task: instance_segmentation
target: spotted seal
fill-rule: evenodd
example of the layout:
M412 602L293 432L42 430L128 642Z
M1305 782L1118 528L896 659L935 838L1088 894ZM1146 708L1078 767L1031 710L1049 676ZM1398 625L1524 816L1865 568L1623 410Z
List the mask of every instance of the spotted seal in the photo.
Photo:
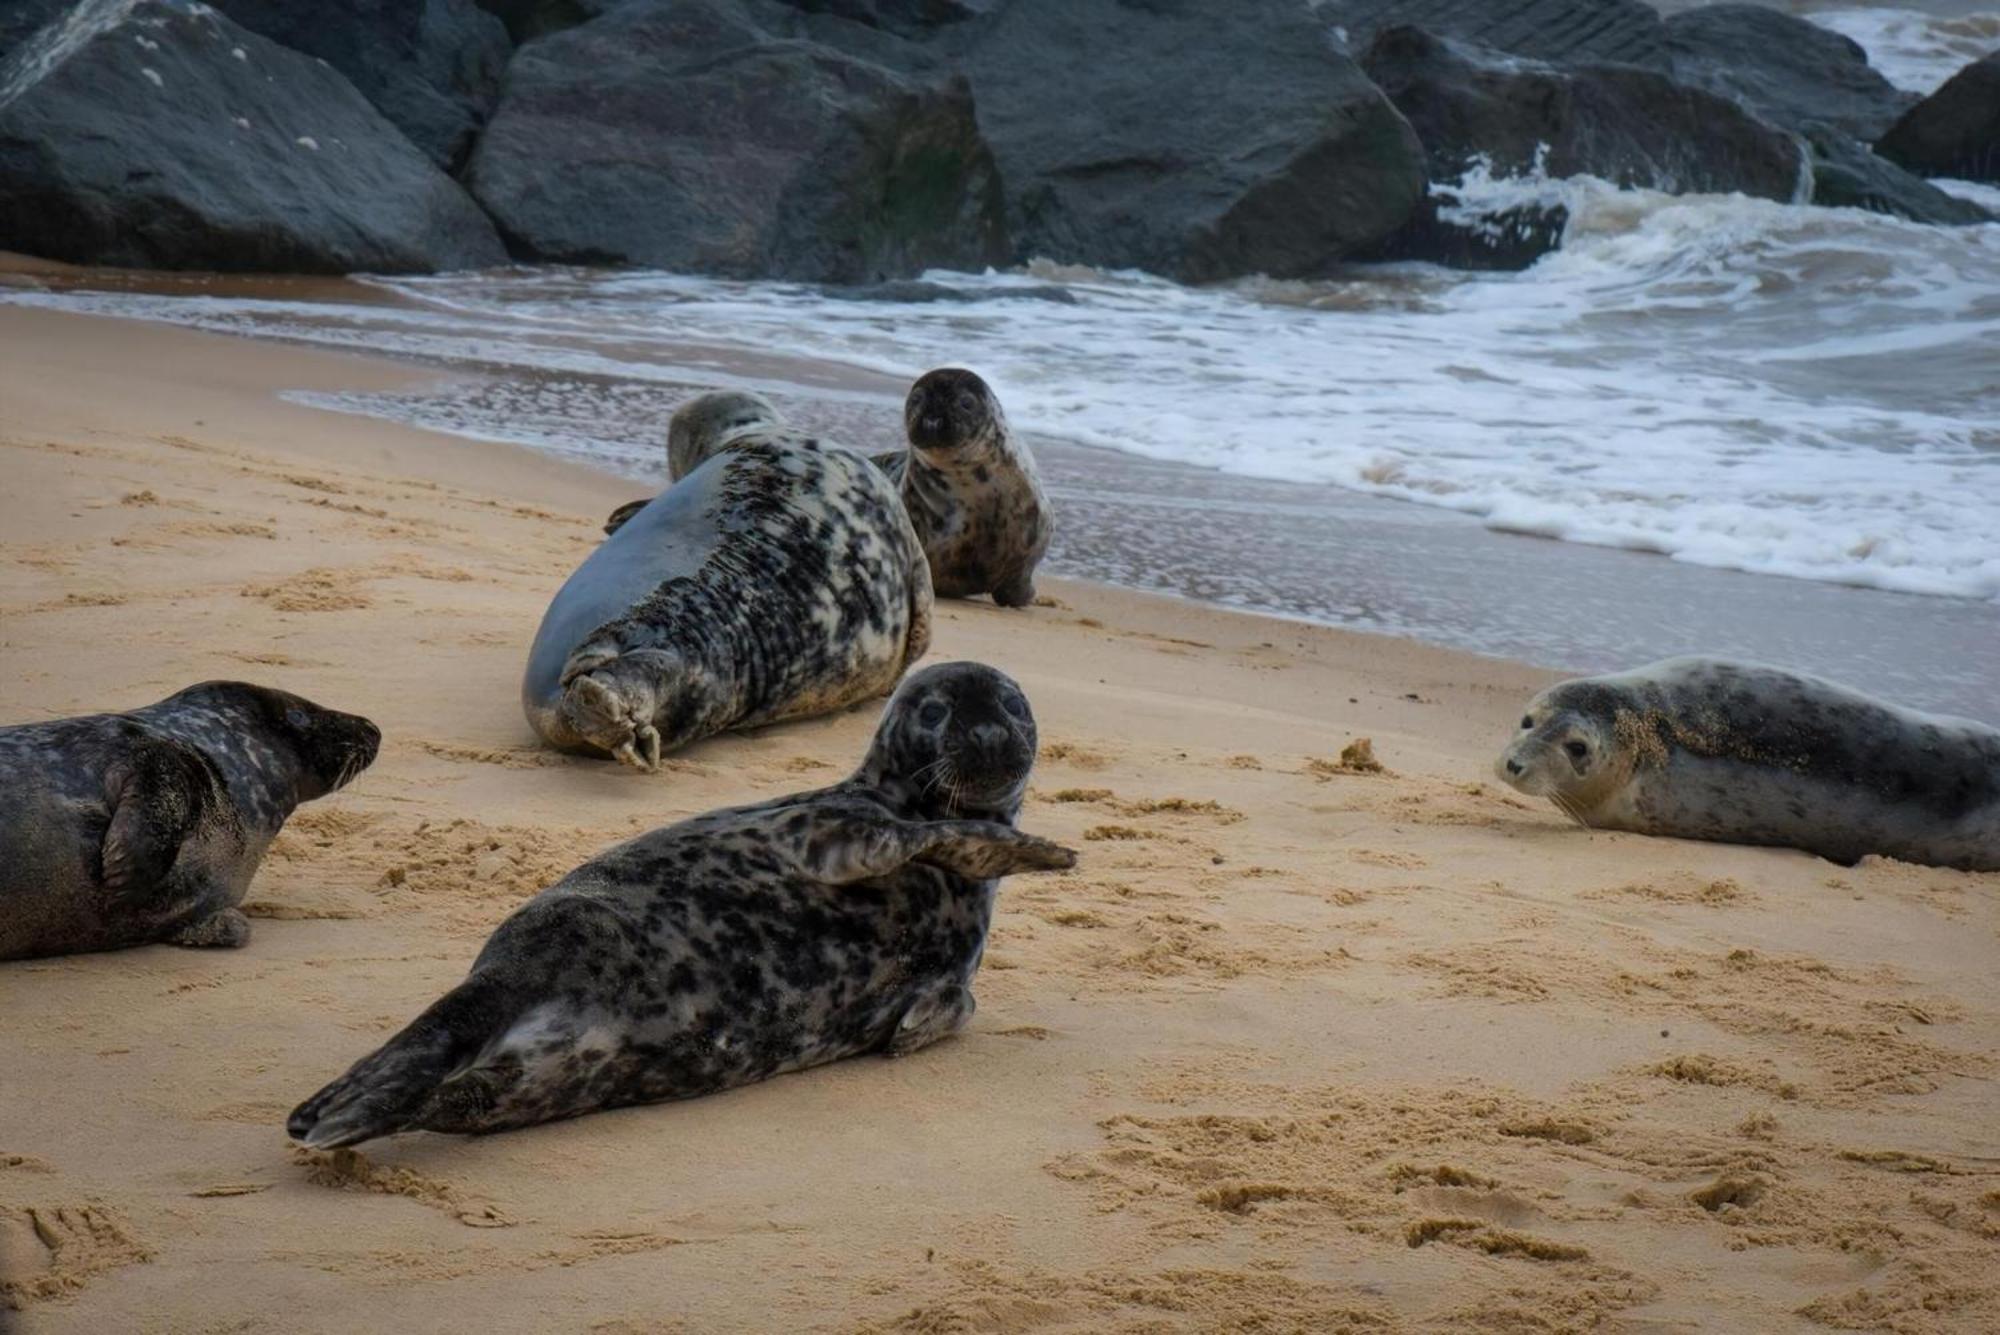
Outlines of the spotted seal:
M942 368L925 373L911 388L904 408L909 450L892 474L899 478L903 500L929 560L934 587L939 596L967 598L988 592L999 605L1018 608L1034 599L1033 571L1047 550L1053 530L1052 510L1031 452L1010 430L998 399L980 376L962 368Z
M234 947L247 942L250 924L238 907L269 844L297 805L339 789L373 761L381 734L368 719L330 710L283 691L239 682L213 681L189 687L155 704L135 710L0 727L0 960L112 949L148 943Z
M1868 854L1968 870L2000 870L2000 731L1977 722L1900 708L1827 681L1765 666L1694 657L1667 660L1620 674L1562 682L1536 696L1495 768L1500 778L1525 794L1547 797L1586 826L1702 840L1799 848L1847 865Z
M301 1105L287 1121L290 1134L311 1148L341 1147L405 1129L484 1133L619 1106L698 1096L862 1053L907 1054L954 1033L968 1021L1000 876L1073 866L1073 852L1014 828L1037 747L1032 711L1017 684L981 663L946 663L911 675L888 704L866 757L852 776L829 787L699 816L616 845L539 894L494 931L465 979L381 1048Z
M557 748L611 755L641 770L657 769L662 754L719 731L821 713L887 693L929 646L932 585L921 545L888 480L860 456L788 430L753 395L703 395L678 410L669 439L685 438L693 467L678 483L641 507L586 559L554 598L535 637L523 683L524 709L536 733Z

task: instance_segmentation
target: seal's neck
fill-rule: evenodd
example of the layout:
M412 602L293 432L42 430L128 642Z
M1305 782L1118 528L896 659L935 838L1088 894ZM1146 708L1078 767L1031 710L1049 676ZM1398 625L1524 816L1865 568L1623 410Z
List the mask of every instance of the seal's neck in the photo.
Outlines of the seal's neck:
M978 434L951 448L928 450L912 445L909 450L912 462L919 467L934 473L954 478L968 475L981 468L990 468L1009 459L1007 430L1004 421L996 420Z
M230 703L206 702L198 706L183 704L147 719L157 729L196 746L210 757L228 788L232 803L251 826L274 834L301 803L322 794L307 785L301 758L284 741L270 739L270 724L252 709Z

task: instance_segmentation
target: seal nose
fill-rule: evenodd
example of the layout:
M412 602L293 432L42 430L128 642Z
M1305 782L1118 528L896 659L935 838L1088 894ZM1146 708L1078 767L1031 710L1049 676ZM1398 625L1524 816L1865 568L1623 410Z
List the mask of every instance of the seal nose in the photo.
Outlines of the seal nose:
M1524 768L1518 760L1508 759L1505 766L1507 771L1510 775L1518 776L1522 773Z
M976 725L969 730L969 738L977 748L989 754L998 755L1009 739L1008 729L1002 724L990 722Z

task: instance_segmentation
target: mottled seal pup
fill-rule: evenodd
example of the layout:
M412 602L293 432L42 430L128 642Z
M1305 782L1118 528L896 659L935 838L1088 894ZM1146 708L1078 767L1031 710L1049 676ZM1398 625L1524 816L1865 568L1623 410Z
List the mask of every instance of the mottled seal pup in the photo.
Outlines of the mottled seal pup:
M190 946L240 946L249 938L249 921L237 908L267 847L297 805L339 789L374 760L381 733L365 718L329 710L283 691L239 682L215 681L192 686L152 705L130 711L0 727L0 960L111 949L161 941Z
M986 665L950 662L912 675L890 701L860 769L835 786L696 817L609 849L530 901L495 931L464 980L380 1049L300 1106L288 1121L289 1134L312 1148L340 1147L405 1129L484 1133L624 1105L697 1096L865 1052L905 1055L961 1028L975 1009L969 988L982 956L999 876L1073 866L1073 852L1013 828L1037 749L1029 704L1014 681Z
M1053 530L1052 511L1031 452L1009 429L997 397L977 374L957 367L929 371L915 382L905 402L905 424L910 447L899 471L903 501L928 556L935 593L947 597L971 597L987 592L1003 607L1027 606L1034 598L1033 571L1047 550Z
M1547 797L1586 826L1722 842L1796 847L1847 865L1868 854L1968 870L2000 870L2000 731L1977 722L1900 708L1819 679L1759 665L1693 657L1667 660L1620 674L1562 682L1535 697L1496 766L1499 777L1523 793Z
M787 430L754 395L703 395L677 411L670 440L684 439L694 467L682 480L639 509L587 558L552 601L532 646L523 686L524 709L536 733L557 748L607 754L644 771L656 769L663 753L724 730L826 712L888 692L929 645L932 589L922 548L891 483L862 457Z

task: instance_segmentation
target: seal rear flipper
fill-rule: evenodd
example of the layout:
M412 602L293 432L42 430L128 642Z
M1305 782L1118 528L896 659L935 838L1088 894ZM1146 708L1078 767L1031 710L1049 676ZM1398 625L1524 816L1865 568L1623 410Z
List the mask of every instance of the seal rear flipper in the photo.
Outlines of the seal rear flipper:
M104 779L110 816L101 851L101 884L121 901L141 900L158 892L179 855L182 844L217 801L220 779L207 757L184 742L150 736L134 741L131 752L114 765Z
M474 977L445 995L390 1041L298 1107L286 1122L291 1137L311 1149L342 1148L387 1134L424 1125L420 1115L444 1083L517 1018L519 1008L510 990L494 979Z

